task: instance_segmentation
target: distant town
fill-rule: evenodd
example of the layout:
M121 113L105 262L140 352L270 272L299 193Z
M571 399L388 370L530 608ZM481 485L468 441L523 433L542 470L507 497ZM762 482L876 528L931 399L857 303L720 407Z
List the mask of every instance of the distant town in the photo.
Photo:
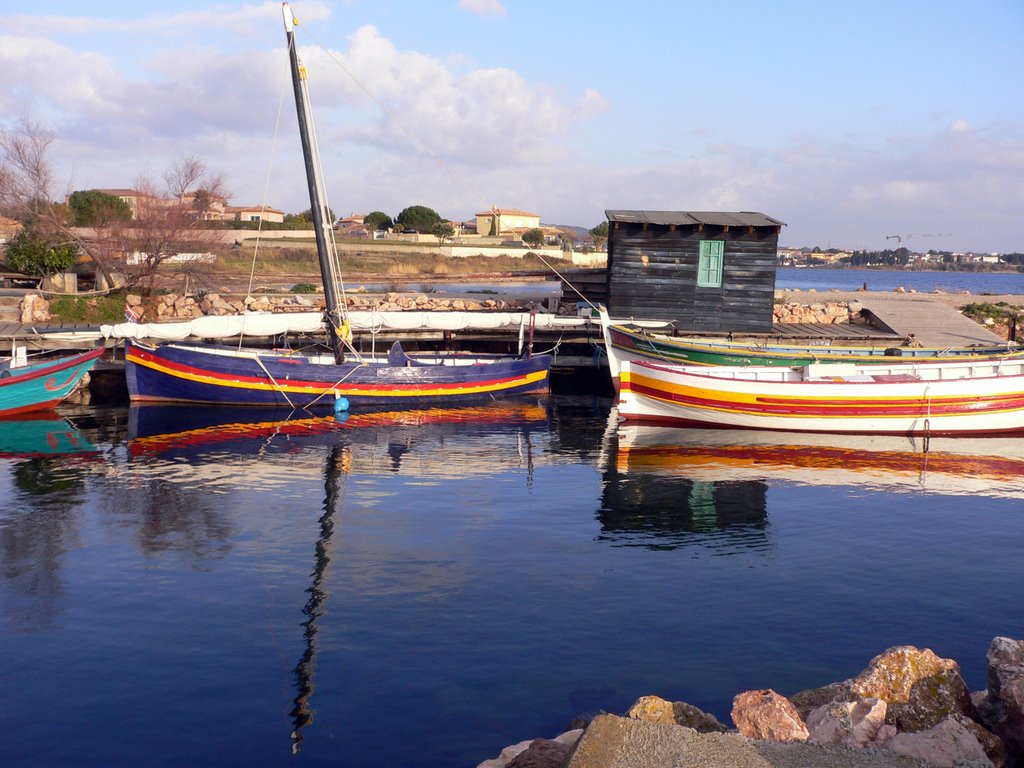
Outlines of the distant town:
M575 255L590 254L589 259L603 259L608 237L608 222L603 221L592 227L544 224L541 215L517 208L493 206L459 222L446 219L425 205L410 205L393 217L385 212L352 213L337 217L330 211L334 232L339 239L366 239L451 246L449 255L456 255L457 246L522 249L529 248ZM169 196L128 188L82 190L71 194L63 203L77 227L96 227L104 221L120 220L137 229L156 212L157 218L165 217L164 209L178 208L187 213L183 229L201 228L234 230L261 229L265 232L308 229L313 224L310 210L292 214L264 205L232 206L223 195L202 188ZM889 235L897 247L871 251L813 247L778 247L777 264L784 267L883 268L955 271L1024 271L1024 253L999 254L967 251L917 250L910 247L916 235ZM22 221L0 215L0 245L10 242L23 229Z
M1024 253L1001 254L993 253L959 252L936 250L917 252L902 245L896 248L877 251L809 248L783 247L778 248L778 265L789 267L852 267L856 268L883 267L927 270L970 271L1008 270L1024 272Z

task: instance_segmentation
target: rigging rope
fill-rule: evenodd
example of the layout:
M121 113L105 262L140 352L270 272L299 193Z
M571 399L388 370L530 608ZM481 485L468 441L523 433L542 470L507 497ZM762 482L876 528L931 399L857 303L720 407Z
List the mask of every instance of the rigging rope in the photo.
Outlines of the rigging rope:
M419 149L426 154L461 187L471 196L479 201L483 201L483 197L449 166L422 140L398 118L397 114L375 96L373 92L358 79L331 50L326 47L309 29L303 28L312 40L355 84L362 91L376 104L381 111ZM485 208L490 207L483 203Z
M334 53L330 50L307 28L301 27L328 58L332 60L378 107L381 111L416 147L427 155L469 195L477 200L483 209L491 209L481 194L471 186L445 162L422 140L398 118L397 114L375 96L344 64ZM592 309L597 309L597 305L591 301L540 254L531 249L529 252L535 256ZM296 20L296 28L300 26Z
M276 152L287 82L287 78L282 75L278 107L276 116L270 156L268 164L260 216L258 223L252 260L246 294L248 296L252 295L255 270L261 239L262 229L268 204L270 183L272 175L273 162ZM244 313L243 315L243 326L239 336L239 344L237 348L241 349L244 337Z

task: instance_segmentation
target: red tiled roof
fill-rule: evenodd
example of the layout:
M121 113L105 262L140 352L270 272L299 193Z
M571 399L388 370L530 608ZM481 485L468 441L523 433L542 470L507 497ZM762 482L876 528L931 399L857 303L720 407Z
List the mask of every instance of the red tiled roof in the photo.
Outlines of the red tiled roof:
M540 218L540 214L532 213L520 209L508 208L510 209L501 208L485 211L475 214L476 216L501 215L524 216Z

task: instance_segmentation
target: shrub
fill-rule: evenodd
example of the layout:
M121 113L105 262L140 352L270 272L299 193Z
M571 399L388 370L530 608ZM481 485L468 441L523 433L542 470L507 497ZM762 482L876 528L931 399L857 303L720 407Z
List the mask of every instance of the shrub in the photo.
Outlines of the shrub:
M308 283L297 283L289 291L293 293L302 294L316 293L319 289L314 284Z
M26 226L6 246L6 262L11 269L35 276L44 276L66 271L74 265L78 249L74 244L51 244L40 235Z
M75 322L97 324L113 324L125 322L125 296L123 292L115 292L106 296L88 298L77 296L63 296L53 299L50 303L50 312L53 317L65 322Z

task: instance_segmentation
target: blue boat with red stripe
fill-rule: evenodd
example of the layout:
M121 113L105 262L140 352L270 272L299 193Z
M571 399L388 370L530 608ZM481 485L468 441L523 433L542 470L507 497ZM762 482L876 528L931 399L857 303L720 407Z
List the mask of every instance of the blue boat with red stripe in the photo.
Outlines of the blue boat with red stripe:
M474 403L501 397L547 393L551 362L549 355L506 356L469 364L455 356L428 364L410 357L396 343L385 362L366 359L352 346L338 270L338 257L331 226L330 210L324 198L319 161L308 103L306 71L299 62L294 33L296 22L286 2L283 7L285 29L319 264L324 290L324 317L331 355L306 355L188 342L167 342L154 345L126 342L126 377L130 398L135 401L173 401L300 408L327 407L343 410L349 407L388 405L407 406Z
M343 397L351 407L374 405L412 406L430 404L483 402L497 397L547 393L551 356L539 355L517 359L495 357L493 362L464 363L455 355L447 362L424 364L406 355L397 344L393 346L386 362L357 361L338 364L324 361L322 357L185 342L170 342L152 346L130 341L126 345L127 384L132 401L176 401L299 408L332 407Z

